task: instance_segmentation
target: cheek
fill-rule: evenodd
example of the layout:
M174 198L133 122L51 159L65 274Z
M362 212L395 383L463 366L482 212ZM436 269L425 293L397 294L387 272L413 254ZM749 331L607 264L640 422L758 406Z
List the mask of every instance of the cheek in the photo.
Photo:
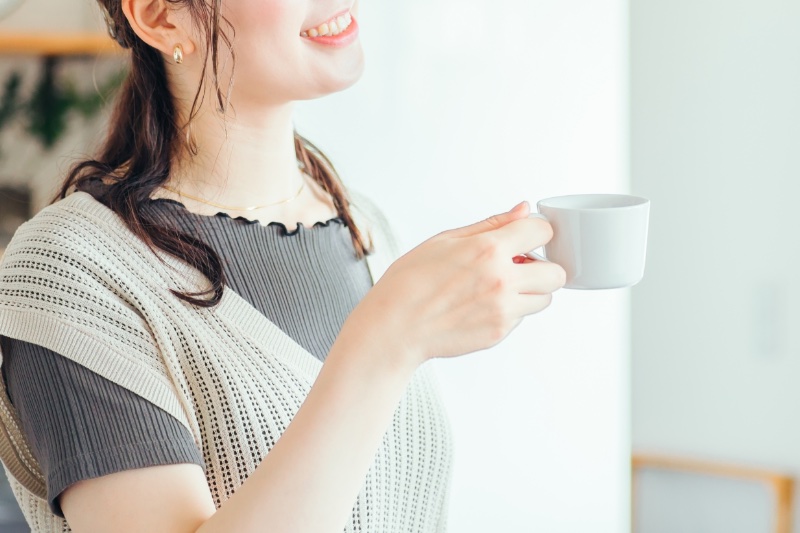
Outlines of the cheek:
M284 80L296 78L298 66L303 64L301 52L302 48L300 32L307 14L308 0L228 0L229 7L223 9L223 13L228 19L235 30L236 72L235 76L246 86L258 86L269 91L280 92Z
M237 32L237 37L248 37L278 35L289 33L299 33L300 30L294 31L302 22L303 15L300 4L297 0L233 0L223 10L227 15Z

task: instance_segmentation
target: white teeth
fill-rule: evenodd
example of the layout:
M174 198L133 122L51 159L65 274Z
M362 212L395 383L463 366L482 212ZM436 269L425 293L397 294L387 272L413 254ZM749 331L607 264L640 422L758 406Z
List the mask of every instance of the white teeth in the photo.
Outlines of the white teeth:
M301 32L301 36L314 38L320 36L334 36L340 34L348 28L352 22L352 17L350 13L346 13L316 27L303 32Z

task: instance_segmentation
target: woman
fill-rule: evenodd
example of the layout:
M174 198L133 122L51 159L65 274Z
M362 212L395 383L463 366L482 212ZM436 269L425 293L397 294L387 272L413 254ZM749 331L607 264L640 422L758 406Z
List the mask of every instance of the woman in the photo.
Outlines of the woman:
M317 0L165 0L100 0L113 37L132 53L129 77L119 94L106 141L96 158L76 164L52 203L18 229L0 264L0 327L3 369L0 454L26 518L34 531L294 532L367 531L445 531L451 436L426 361L465 354L496 345L527 315L543 310L565 279L560 266L519 257L549 240L552 231L544 220L529 217L528 203L475 224L438 234L399 258L392 253L391 234L376 207L342 185L328 159L292 129L292 102L326 95L352 85L363 71L355 5Z

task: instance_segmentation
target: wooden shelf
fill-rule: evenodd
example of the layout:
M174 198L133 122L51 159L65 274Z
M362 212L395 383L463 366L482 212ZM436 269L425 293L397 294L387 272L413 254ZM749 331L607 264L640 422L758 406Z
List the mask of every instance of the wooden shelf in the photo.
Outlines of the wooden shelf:
M795 480L793 476L786 473L719 463L708 462L692 459L657 455L635 454L632 457L632 522L635 526L636 498L636 487L637 475L641 470L652 469L689 472L691 473L742 479L765 483L773 492L775 499L773 529L774 533L790 533L793 529L793 506L795 490Z
M0 55L74 56L120 55L126 52L106 33L20 33L0 32Z
M704 461L692 459L659 455L641 454L633 454L632 459L632 466L634 470L650 468L662 470L672 470L692 472L718 476L753 480L778 485L785 483L790 480L790 476L781 472Z

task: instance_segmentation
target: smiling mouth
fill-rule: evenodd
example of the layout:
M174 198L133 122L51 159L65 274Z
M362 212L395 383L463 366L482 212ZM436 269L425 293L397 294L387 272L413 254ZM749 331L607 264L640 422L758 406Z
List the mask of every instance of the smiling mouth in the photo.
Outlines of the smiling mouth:
M300 36L313 38L327 36L335 36L345 31L351 25L353 20L351 14L349 12L336 16L314 28L309 29L301 32Z

